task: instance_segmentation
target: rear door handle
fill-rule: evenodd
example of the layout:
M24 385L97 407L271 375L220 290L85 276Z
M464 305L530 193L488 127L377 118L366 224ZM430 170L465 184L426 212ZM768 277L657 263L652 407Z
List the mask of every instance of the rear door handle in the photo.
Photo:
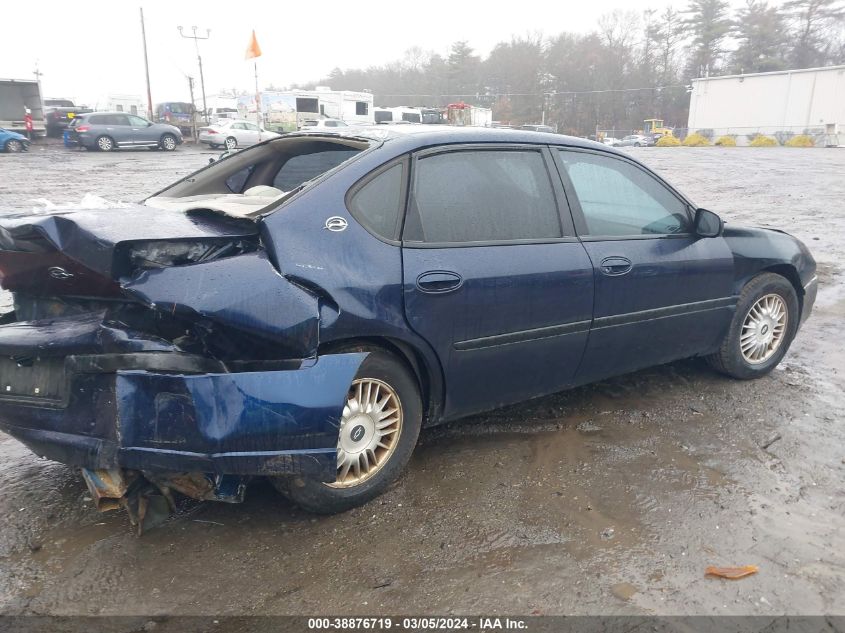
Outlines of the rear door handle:
M617 256L611 256L603 259L600 264L601 273L608 276L618 276L626 274L631 271L633 266L631 261L625 257Z
M450 292L458 289L462 284L462 278L459 274L449 271L428 271L421 274L417 277L416 284L420 291L431 294L437 294Z

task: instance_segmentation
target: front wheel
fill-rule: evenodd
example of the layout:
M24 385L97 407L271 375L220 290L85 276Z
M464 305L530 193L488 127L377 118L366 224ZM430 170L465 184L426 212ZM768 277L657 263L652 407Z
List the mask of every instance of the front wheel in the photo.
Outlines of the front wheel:
M227 150L234 150L237 146L237 142L236 138L232 137L227 137L225 140L225 146Z
M176 149L177 145L177 140L175 136L171 134L166 134L161 137L160 144L161 148L167 151L172 151Z
M752 279L743 289L729 330L718 351L707 358L709 364L719 371L737 379L753 379L769 373L784 357L797 331L800 318L800 308L796 292L791 283L779 274L765 273Z
M24 148L23 144L20 140L12 139L6 142L5 151L11 153L18 153L22 152Z
M381 494L399 475L407 463L416 444L422 421L422 405L417 382L405 364L392 355L381 351L373 351L365 358L350 387L340 422L337 450L337 466L336 481L328 483L307 479L273 478L274 485L294 502L308 511L323 514L342 512L363 504Z

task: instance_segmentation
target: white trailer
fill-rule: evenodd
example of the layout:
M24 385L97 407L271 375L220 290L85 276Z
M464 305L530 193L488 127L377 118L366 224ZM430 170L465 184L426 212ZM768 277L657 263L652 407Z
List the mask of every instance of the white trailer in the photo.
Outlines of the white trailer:
M702 130L711 131L715 137L725 134L736 135L738 143L743 144L755 134L777 135L806 134L816 137L817 145L840 145L845 143L845 65L828 67L693 79L688 124L690 132Z
M38 136L46 135L46 128L39 81L34 80L0 79L0 127L13 131L22 133L26 132L24 117L27 109L30 110L33 122L33 133Z
M146 112L147 106L146 102L140 95L126 94L118 94L110 93L99 97L92 108L98 111L125 112L136 115L145 116L150 116Z
M399 122L410 123L423 123L422 108L402 106L397 107L374 107L373 112L375 123L395 123Z
M327 87L319 86L313 91L307 91L319 100L320 108L320 115L324 117L339 119L351 125L360 125L373 124L375 120L374 116L373 97L372 93L352 91L334 91Z

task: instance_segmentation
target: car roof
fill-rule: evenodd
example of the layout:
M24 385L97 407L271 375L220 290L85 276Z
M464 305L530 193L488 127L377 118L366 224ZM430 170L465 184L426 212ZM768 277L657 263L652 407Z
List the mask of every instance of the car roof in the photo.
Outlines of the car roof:
M442 125L424 125L383 125L351 126L343 128L333 128L331 132L323 131L308 131L304 130L291 134L316 136L329 135L337 137L359 138L385 142L393 140L402 140L404 145L420 147L430 145L457 143L504 143L553 144L607 151L606 145L582 138L552 133L529 130Z

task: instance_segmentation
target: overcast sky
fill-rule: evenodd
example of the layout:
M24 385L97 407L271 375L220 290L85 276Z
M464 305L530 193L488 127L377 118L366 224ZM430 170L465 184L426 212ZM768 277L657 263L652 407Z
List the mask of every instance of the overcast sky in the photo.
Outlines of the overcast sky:
M108 93L145 94L139 11L143 6L146 22L153 101L188 100L187 75L199 76L193 40L182 39L176 27L181 24L189 34L195 24L203 35L211 28L210 40L200 42L207 95L226 89L253 89L253 63L244 61L244 53L253 27L264 55L258 60L260 84L285 85L319 79L336 67L351 68L375 65L401 58L405 50L414 45L446 55L453 41L466 40L483 56L498 42L520 34L540 32L549 36L565 30L585 33L593 29L599 16L616 8L640 11L647 7L686 6L684 0L559 0L498 3L492 0L434 0L429 2L335 1L240 2L211 0L143 1L139 2L90 0L78 3L44 0L30 6L19 2L20 28L6 28L0 41L0 78L32 78L36 64L42 74L43 97L66 97L91 106Z

